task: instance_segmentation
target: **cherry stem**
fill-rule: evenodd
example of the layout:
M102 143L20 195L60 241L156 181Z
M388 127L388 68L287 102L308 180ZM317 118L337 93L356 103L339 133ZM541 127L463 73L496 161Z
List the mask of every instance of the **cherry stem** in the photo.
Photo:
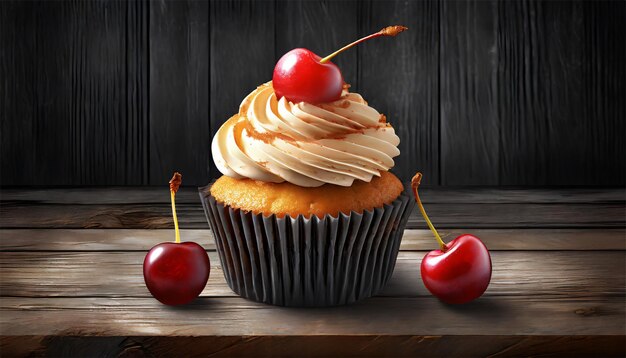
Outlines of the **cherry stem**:
M170 191L171 197L171 202L173 218L175 229L175 237L176 237L175 241L176 243L180 243L180 235L178 222L175 204L175 193L174 191Z
M170 188L171 204L174 224L175 226L175 231L176 243L180 243L180 235L178 222L175 204L175 196L182 182L182 175L176 171L170 181L169 180Z
M422 174L418 172L412 179L411 184L415 198L421 213L431 231L434 235L440 247L441 251L445 252L448 248L441 238L437 231L431 222L423 206L418 193L418 187L421 182Z
M409 28L399 25L389 26L384 28L377 32L362 38L351 43L334 52L320 60L320 63L325 63L327 62L340 53L363 42L373 38L384 36L395 36L401 32L406 30Z

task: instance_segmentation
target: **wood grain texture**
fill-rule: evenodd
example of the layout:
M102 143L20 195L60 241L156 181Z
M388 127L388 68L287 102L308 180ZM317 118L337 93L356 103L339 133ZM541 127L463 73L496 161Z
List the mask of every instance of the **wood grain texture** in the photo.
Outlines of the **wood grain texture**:
M148 65L151 61L149 50L150 42L149 35L150 31L149 24L150 18L149 3L142 1L126 2L127 30L127 41L126 54L127 64L126 68L127 74L126 110L129 121L128 131L124 133L125 139L128 144L128 154L131 159L126 165L137 165L136 171L126 171L124 185L146 184L149 182L150 151L149 142L150 95L151 91L150 84L150 69ZM142 172L140 177L133 173L140 170ZM106 181L106 185L118 181Z
M191 184L208 182L211 158L209 149L211 137L209 115L209 66L208 62L210 46L209 37L209 3L202 1L162 1L150 3L150 178L149 183L155 185L165 185L175 171L183 172L183 181Z
M582 2L516 1L499 3L499 20L498 43L499 53L498 80L501 158L500 165L501 184L516 185L539 184L579 185L588 183L624 185L626 166L626 146L624 142L626 105L623 99L626 92L626 30L625 26L626 6L624 2Z
M145 285L142 273L142 265L146 250L142 252L0 252L0 267L2 274L0 281L0 290L3 296L18 297L151 297ZM626 264L623 251L545 252L512 252L491 252L493 267L492 281L483 298L498 297L540 296L545 300L582 298L619 297L626 295ZM378 297L432 297L422 284L419 269L425 251L401 251L392 277ZM201 297L236 297L235 293L227 286L217 252L209 252L211 271L209 281Z
M123 229L0 229L0 251L24 252L41 251L69 251L74 252L95 251L121 251L128 252L137 251L144 252L149 248L159 243L172 240L173 234L171 229L159 230ZM561 250L575 251L596 250L626 250L626 229L472 229L471 233L481 238L490 251L511 250L540 251ZM426 229L406 229L400 247L401 251L418 250L430 250L435 247L431 231ZM207 229L181 229L181 236L184 241L200 242L207 250L216 250L212 232ZM466 232L458 229L438 230L444 240L448 241Z
M248 356L253 351L255 357L295 356L302 357L381 357L385 356L402 357L467 357L470 352L473 357L511 357L547 355L553 357L591 356L614 357L624 357L626 336L594 336L590 335L558 336L503 335L493 336L437 336L433 335L419 336L358 335L354 336L318 336L199 336L189 337L139 336L79 337L57 336L10 336L0 337L1 350L9 356L94 356L98 355L113 356L147 356L170 357L202 355L214 357Z
M145 109L147 101L146 62L147 37L146 32L146 5L142 3L94 1L42 2L2 2L0 9L0 41L3 45L0 68L0 76L2 85L0 147L2 184L23 185L144 184L147 161L147 119Z
M465 203L452 205L448 204L428 204L428 211L435 225L441 229L512 228L624 228L626 221L623 204L477 204ZM89 205L35 205L19 203L8 203L0 206L0 228L96 228L119 229L123 228L142 229L158 229L173 228L171 217L171 206L167 204ZM201 204L177 204L178 217L182 228L194 229L209 228ZM428 228L416 209L411 215L407 224L407 229Z
M273 336L296 335L423 335L488 335L624 335L626 313L622 297L592 298L566 298L550 300L542 296L520 296L516 297L487 297L469 304L446 309L433 297L390 298L376 297L352 305L321 309L289 309L257 303L237 297L203 297L184 307L167 307L152 298L78 298L70 297L48 298L0 297L0 334L8 336L32 335L99 336L139 336L143 335L176 336L230 335L241 336L269 335ZM549 317L549 324L536 317Z
M423 183L427 185L438 185L440 181L439 170L439 142L440 138L439 127L438 89L439 85L438 71L439 67L439 21L438 14L440 3L436 1L397 1L391 2L365 1L361 3L360 28L361 35L365 35L393 24L402 24L410 29L394 38L383 38L364 43L357 48L358 58L358 88L369 104L385 115L400 138L400 156L396 158L394 171L402 180L407 181L418 171L422 171L425 175Z
M275 17L274 13L275 7L274 1L231 1L210 1L210 79L210 140L224 122L239 111L239 106L242 100L259 85L271 80L275 61L274 57L275 49ZM209 179L195 184L200 185L206 185L208 181L222 175L215 167L211 157L211 175ZM201 150L208 152L210 148L209 140Z
M160 241L171 240L172 230L130 230L131 225L169 222L169 199L157 188L115 188L111 190L82 188L63 190L3 190L0 194L0 225L20 221L47 222L43 218L76 217L76 223L113 222L123 229L0 229L0 350L4 356L84 356L100 355L123 356L238 355L273 356L469 356L623 356L626 352L626 273L623 189L506 190L487 188L473 190L454 188L425 190L423 194L438 217L487 227L473 230L491 249L494 270L491 284L483 297L465 306L443 305L428 293L418 276L421 259L435 244L425 228L406 231L392 278L379 296L348 306L319 309L288 309L251 302L235 296L225 283L209 229L183 229L183 238L200 242L208 251L212 265L209 283L199 299L183 307L165 307L150 297L142 280L141 265L147 248ZM195 189L188 188L180 192L180 204L185 218L203 221ZM616 228L575 228L591 218L595 224L612 222ZM533 228L538 222L564 225L553 229ZM444 235L456 235L462 231L457 228L442 229ZM497 228L500 221L514 227ZM24 208L20 214L13 209Z
M498 169L499 157L499 126L497 112L498 95L496 85L496 65L498 61L497 42L497 1L454 1L441 3L440 20L440 51L439 64L440 84L439 88L440 126L440 136L441 185L494 185L499 183Z

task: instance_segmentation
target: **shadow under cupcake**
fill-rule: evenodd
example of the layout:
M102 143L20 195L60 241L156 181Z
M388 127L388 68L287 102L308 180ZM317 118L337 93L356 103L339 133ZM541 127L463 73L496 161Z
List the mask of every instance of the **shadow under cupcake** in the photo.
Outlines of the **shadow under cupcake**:
M277 99L270 82L257 88L241 104L239 113L228 120L217 132L212 142L212 155L217 167L225 175L199 191L208 222L213 233L227 283L235 293L247 299L282 306L327 306L347 304L375 295L383 289L393 272L403 232L415 201L403 193L404 189L399 179L388 171L394 164L392 158L398 155L399 139L385 117L369 106L360 95L348 92L347 86L338 101L322 104L292 103L283 98Z

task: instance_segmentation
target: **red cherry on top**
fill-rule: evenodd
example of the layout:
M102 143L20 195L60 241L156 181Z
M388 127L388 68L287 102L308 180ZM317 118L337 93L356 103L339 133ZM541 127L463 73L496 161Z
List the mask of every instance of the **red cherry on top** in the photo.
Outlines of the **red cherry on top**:
M458 237L449 243L445 244L432 224L425 211L418 194L418 188L423 174L417 173L412 179L411 184L415 198L421 213L440 246L440 250L433 250L424 257L421 264L421 275L425 286L430 292L444 302L452 304L460 304L469 302L481 296L487 288L491 279L492 267L490 255L488 250L482 241L475 236L467 234Z
M349 44L327 56L322 58L311 51L303 48L296 48L283 55L277 63L274 70L272 79L274 91L279 99L283 97L292 102L296 103L300 102L317 103L331 102L340 99L344 83L343 77L338 67L330 61L336 55L364 41L381 36L395 36L408 28L401 26L389 26L376 33L367 36Z
M208 280L210 269L209 259L205 250L198 244L194 242L186 242L178 243L166 242L154 246L148 253L144 260L143 267L144 280L148 289L153 296L162 303L168 305L179 305L188 303L195 299L203 290Z
M476 236L466 234L460 236L446 244L447 251L433 250L424 257L421 264L421 275L426 288L434 295L444 302L452 304L462 304L473 300L481 296L487 288L491 279L492 267L490 255L485 245Z
M338 67L331 62L321 63L322 58L311 51L303 48L296 48L283 55L276 65L273 74L273 87L278 98L285 97L290 101L296 103L300 102L317 103L331 102L340 99L344 81L341 73Z

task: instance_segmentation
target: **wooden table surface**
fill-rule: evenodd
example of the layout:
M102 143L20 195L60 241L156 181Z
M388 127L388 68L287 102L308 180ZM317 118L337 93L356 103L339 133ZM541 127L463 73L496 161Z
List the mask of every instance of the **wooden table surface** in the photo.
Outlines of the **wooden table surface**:
M429 214L447 240L465 231L480 236L491 251L494 269L491 284L482 298L464 306L450 306L441 303L427 292L420 279L419 266L424 253L437 245L416 211L408 223L393 277L381 295L344 307L299 309L275 307L238 298L226 285L212 238L195 188L182 188L177 198L183 241L196 241L205 247L211 259L211 275L201 298L184 307L165 307L152 298L144 285L141 266L147 249L160 242L173 240L168 188L102 188L58 189L5 189L0 192L0 356L48 355L87 356L185 356L195 353L218 356L251 355L292 355L483 356L558 355L624 356L626 352L626 205L624 189L424 189L421 194Z

